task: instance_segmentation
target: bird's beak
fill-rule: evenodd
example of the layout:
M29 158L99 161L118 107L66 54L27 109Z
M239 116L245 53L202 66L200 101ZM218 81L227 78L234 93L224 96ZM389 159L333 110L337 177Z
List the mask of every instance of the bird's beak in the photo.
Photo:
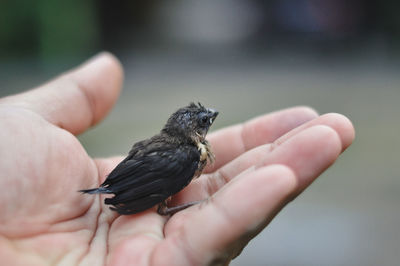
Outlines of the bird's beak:
M217 116L218 116L219 112L213 109L209 109L210 115L210 123L212 124Z

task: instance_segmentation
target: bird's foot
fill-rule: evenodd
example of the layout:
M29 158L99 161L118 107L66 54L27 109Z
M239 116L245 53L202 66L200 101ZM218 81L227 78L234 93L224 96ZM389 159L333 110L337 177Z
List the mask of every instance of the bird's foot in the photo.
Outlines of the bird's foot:
M165 202L159 204L157 211L158 214L163 215L172 215L180 211L197 204L203 202L201 201L196 201L187 203L177 206L172 207L168 207Z

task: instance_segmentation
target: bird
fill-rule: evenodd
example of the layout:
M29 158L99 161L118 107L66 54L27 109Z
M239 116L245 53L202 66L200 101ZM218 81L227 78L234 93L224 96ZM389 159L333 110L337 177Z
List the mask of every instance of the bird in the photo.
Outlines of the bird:
M171 115L160 132L152 137L135 143L128 154L109 174L101 185L97 188L79 190L79 192L89 194L114 194L113 197L105 198L104 203L110 205L110 209L121 215L135 214L157 206L157 212L162 215L171 215L199 202L190 202L176 207L168 207L168 202L171 197L183 189L194 179L200 176L207 163L213 164L215 160L215 156L211 149L211 144L205 139L208 131L218 115L218 111L210 108L206 108L200 103L191 102L188 106L180 108Z

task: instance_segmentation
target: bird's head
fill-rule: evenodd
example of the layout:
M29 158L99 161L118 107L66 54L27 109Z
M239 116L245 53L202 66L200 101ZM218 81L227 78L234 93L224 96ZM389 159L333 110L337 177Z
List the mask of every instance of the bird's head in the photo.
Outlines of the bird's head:
M191 139L199 141L204 141L206 135L210 127L213 123L218 114L218 111L212 109L206 108L199 103L197 105L194 103L192 103L187 106L179 109L171 115L162 131L170 135L177 135L191 138Z

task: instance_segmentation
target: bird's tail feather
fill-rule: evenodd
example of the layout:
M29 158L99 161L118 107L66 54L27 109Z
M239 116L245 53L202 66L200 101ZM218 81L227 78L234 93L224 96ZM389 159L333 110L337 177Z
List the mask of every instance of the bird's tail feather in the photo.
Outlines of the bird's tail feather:
M113 193L112 191L107 188L103 187L98 187L100 188L86 189L77 191L79 192L89 194L109 194Z

